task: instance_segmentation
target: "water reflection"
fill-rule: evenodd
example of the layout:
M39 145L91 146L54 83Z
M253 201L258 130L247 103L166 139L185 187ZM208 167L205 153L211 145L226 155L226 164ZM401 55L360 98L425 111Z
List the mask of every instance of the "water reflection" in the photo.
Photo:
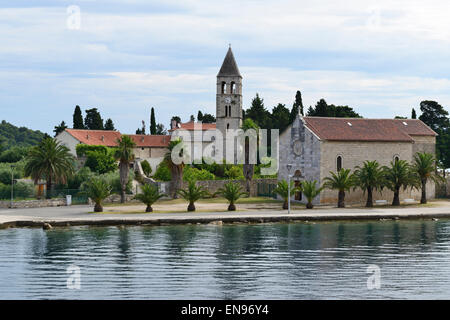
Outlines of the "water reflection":
M317 223L285 223L277 224L212 226L198 225L151 227L75 227L45 231L38 229L14 229L0 230L0 284L0 298L137 298L180 299L192 298L245 299L278 299L299 298L312 299L337 298L447 298L450 291L450 220L435 221L404 221ZM66 269L69 264L77 264L82 270L82 291L70 291L65 287ZM366 269L369 264L378 264L382 271L382 289L370 292L366 287Z

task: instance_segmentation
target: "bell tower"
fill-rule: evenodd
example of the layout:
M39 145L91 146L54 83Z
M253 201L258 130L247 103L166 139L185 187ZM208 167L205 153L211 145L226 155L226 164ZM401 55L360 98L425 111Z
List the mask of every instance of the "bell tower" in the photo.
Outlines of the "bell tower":
M242 77L240 73L232 51L230 46L224 60L217 77L216 102L216 128L221 131L225 139L227 130L232 129L239 129L242 124Z

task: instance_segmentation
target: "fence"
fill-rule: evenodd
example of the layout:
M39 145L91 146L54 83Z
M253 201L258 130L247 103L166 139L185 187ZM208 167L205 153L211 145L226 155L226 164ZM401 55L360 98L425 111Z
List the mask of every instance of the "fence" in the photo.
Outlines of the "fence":
M276 184L264 182L260 182L258 183L257 184L257 196L269 197L276 198L276 194L274 192L275 187L276 189Z
M50 198L66 198L67 194L72 196L72 204L84 204L88 203L88 198L85 192L78 189L58 189L54 190L50 190L49 193ZM12 196L14 201L21 200L27 200L38 199L38 193L36 189L33 185L29 185L20 183L14 184L13 192ZM0 200L11 200L11 185L4 185L0 187ZM48 193L43 193L40 198L45 199Z
M50 198L64 198L68 195L72 195L72 204L84 204L88 203L88 198L86 192L82 191L78 189L59 189L55 190L52 190L48 191ZM46 195L44 196L47 196L47 192Z

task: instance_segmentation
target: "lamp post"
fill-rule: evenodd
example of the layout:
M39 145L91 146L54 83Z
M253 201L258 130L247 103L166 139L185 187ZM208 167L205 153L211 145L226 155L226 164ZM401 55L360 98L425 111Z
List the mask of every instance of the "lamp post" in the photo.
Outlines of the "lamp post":
M290 173L292 166L292 164L288 164L286 165L288 172L288 214L290 214Z
M14 180L14 171L15 165L11 165L11 198L10 207L13 208L13 196Z

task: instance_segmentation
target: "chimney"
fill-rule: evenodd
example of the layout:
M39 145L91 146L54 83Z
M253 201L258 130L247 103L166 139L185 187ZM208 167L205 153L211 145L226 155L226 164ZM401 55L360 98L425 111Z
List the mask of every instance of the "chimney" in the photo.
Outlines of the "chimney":
M104 142L105 138L103 134L101 137L102 142Z
M86 137L87 140L89 140L89 134L87 134Z
M144 140L144 136L141 137L141 142L144 142L145 138Z

